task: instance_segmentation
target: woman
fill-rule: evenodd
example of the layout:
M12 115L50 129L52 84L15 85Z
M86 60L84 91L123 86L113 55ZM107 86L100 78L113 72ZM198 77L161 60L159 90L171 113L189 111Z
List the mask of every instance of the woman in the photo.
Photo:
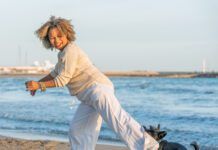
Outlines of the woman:
M99 134L102 122L102 118L126 144L129 149L134 150L158 149L159 145L152 137L145 132L144 128L129 115L120 105L114 93L114 88L112 82L92 64L87 56L75 43L75 33L71 24L70 21L63 18L59 18L51 17L49 21L42 25L36 32L36 34L43 44L45 48L52 50L54 48L59 50L58 57L58 61L53 71L45 77L38 81L30 81L26 82L26 87L34 97L36 90L40 89L44 91L48 88L60 87L67 86L71 95L76 96L81 102L70 124L69 137L71 148L73 150L94 150Z

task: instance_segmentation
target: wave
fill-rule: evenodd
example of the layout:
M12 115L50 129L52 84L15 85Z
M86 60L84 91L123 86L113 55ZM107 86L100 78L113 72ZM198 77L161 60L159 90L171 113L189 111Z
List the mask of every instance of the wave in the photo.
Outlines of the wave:
M64 136L68 136L68 128L65 130L50 129L50 128L41 127L37 126L39 127L28 127L30 128L22 127L0 127L0 130L15 131L25 133L31 133L47 135L47 136L52 135ZM117 142L121 142L121 141L118 137L114 137L109 135L101 135L103 134L99 135L99 139L101 140Z
M66 135L68 134L68 130L62 130L52 129L44 127L39 127L41 126L35 127L29 127L29 128L18 126L20 127L9 127L3 126L1 127L0 128L0 129L4 130L8 130L6 131L10 130L20 132L18 131L25 132L36 133L40 134L55 135Z
M154 90L154 92L164 92L169 93L182 94L187 93L196 94L201 93L201 92L195 89L181 88L176 88L174 87L170 88L164 87L166 88L156 87L152 90Z
M131 88L138 89L144 89L148 88L151 84L152 83L148 82L136 83L138 82L134 83L125 83L117 85L115 85L115 89L117 90L124 89L133 89Z
M204 146L200 146L200 150L218 150L218 146L206 146L202 145Z
M100 140L110 141L117 142L123 142L118 138L114 138L109 136L101 135L99 137Z
M41 123L47 124L62 125L68 125L70 124L66 121L62 121L50 120L43 120L35 119L19 118L14 118L14 116L10 116L4 115L2 116L0 116L0 120L3 119L9 121L11 121L23 123L30 123L43 124Z
M204 94L214 94L216 92L212 91L205 91Z

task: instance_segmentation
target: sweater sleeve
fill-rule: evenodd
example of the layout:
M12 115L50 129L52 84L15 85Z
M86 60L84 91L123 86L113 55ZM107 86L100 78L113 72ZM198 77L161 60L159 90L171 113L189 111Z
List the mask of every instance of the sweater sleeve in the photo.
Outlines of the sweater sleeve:
M62 87L66 85L71 79L72 78L75 71L78 59L78 53L76 49L74 48L72 49L66 49L60 57L58 61L60 61L57 63L59 63L57 67L57 75L54 79L55 85L58 87Z
M50 73L50 74L54 79L58 74L58 62L55 66L55 67Z

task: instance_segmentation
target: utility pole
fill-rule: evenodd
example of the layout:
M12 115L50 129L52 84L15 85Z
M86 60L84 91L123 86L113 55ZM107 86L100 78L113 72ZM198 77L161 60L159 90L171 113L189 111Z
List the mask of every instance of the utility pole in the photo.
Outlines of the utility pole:
M25 66L27 66L28 58L28 54L26 50L25 52Z
M202 72L205 73L206 73L206 59L203 59L202 64Z
M22 54L20 46L18 46L18 65L21 66L22 65L21 58Z

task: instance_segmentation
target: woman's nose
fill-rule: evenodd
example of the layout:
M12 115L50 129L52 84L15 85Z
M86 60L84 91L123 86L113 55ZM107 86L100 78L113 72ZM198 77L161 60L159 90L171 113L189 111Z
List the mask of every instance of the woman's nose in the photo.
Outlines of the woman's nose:
M56 37L55 40L56 44L57 43L60 41L58 37Z

